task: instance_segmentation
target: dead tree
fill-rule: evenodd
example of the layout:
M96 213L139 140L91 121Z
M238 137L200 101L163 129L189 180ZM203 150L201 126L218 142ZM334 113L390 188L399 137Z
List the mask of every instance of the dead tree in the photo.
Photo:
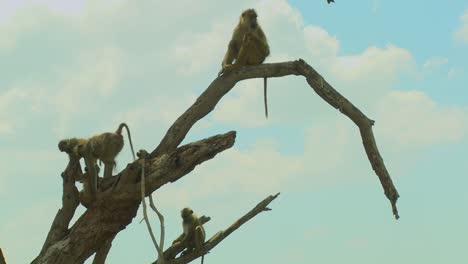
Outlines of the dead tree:
M0 264L6 264L6 261L2 251L0 247Z
M237 82L247 79L264 77L271 78L292 75L301 75L320 97L351 119L359 128L366 153L371 164L380 181L386 196L390 201L395 217L399 218L396 203L399 197L377 148L372 129L374 121L370 119L331 86L310 66L301 59L294 61L244 67L216 78L191 106L173 123L160 143L145 159L145 173L146 197L167 183L176 181L188 174L198 165L213 158L219 153L233 146L237 133L233 131L214 136L182 146L179 146L193 125L212 111L221 98L231 90ZM96 252L94 263L103 263L112 245L113 238L130 224L136 215L140 202L140 183L141 159L131 163L115 177L103 179L96 199L72 226L70 222L79 204L79 195L74 181L83 177L79 161L70 158L70 162L62 174L63 182L62 208L58 210L42 249L37 257L33 260L32 264L56 264L60 263L81 264ZM206 253L239 227L260 212L268 210L267 205L278 196L274 195L267 198L225 230L219 232L205 243L202 253ZM168 261L170 263L187 263L200 256L197 251ZM178 253L183 249L171 247L164 252L164 256L171 256Z

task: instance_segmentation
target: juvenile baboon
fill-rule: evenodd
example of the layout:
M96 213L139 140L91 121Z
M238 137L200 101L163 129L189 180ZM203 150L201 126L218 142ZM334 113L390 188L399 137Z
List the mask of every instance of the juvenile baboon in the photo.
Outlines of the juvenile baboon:
M181 216L183 220L182 224L183 228L183 234L173 241L173 245L177 243L181 243L187 250L181 254L185 255L193 251L199 252L202 248L205 241L205 231L201 222L199 218L194 214L193 210L187 207L181 210ZM201 259L201 263L203 264L204 260L204 253Z
M128 127L125 123L121 123L115 133L109 132L100 134L87 139L75 138L61 140L58 145L60 151L65 151L71 156L80 158L83 157L86 166L87 174L87 180L90 188L91 196L94 197L97 187L97 180L98 176L97 167L97 160L104 162L104 177L112 177L112 171L116 164L115 159L118 154L122 149L124 144L122 133L123 126L126 128L133 157L134 160L135 158L130 132Z
M222 62L222 68L218 75L223 73L245 65L258 65L264 62L265 58L270 54L269 46L266 37L257 20L257 14L254 9L248 9L241 14L239 22L232 35L232 38L229 43L227 51ZM264 93L265 115L268 119L267 96L267 78L264 76Z

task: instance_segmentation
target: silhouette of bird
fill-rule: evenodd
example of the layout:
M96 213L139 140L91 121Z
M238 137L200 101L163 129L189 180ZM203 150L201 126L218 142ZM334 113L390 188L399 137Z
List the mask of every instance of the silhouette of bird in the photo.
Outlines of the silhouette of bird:
M334 4L334 0L327 0L328 5L329 4L333 2Z

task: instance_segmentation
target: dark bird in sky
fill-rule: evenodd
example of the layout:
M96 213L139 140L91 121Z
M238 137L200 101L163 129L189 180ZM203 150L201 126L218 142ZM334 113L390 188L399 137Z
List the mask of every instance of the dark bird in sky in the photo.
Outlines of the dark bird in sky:
M327 0L328 5L329 4L333 2L334 4L334 0Z

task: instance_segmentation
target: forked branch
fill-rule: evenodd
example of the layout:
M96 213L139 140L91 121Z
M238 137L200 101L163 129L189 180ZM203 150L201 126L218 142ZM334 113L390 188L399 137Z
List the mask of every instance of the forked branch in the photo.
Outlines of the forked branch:
M260 213L266 211L270 211L271 209L267 207L272 201L278 197L280 193L275 194L277 195L271 195L269 196L259 203L251 210L243 216L236 221L230 226L223 231L218 232L213 236L204 244L203 249L199 252L194 251L194 252L188 254L172 260L168 260L167 264L183 264L188 263L197 258L205 254L206 254L228 236L240 227L245 223ZM183 250L184 248L177 247L176 243L176 248L172 246L165 251L164 254L166 258L177 254Z
M183 140L193 125L213 110L222 97L230 91L238 81L254 78L264 78L281 77L289 75L302 75L317 94L333 107L337 109L353 121L358 127L360 131L364 147L373 169L379 178L385 194L390 201L392 206L393 213L397 219L399 218L396 203L399 195L386 168L382 158L378 150L372 130L372 125L375 123L365 115L347 99L339 93L328 83L324 80L322 76L303 60L300 59L296 61L264 64L256 66L246 66L215 79L209 86L197 99L194 104L185 111L174 123L168 130L162 141L158 146L151 154L152 158L174 150Z
M78 161L71 158L64 172L61 174L63 181L62 208L58 210L51 226L49 232L41 250L41 254L51 245L55 243L64 237L68 232L69 225L74 215L76 210L79 205L79 193L77 188L75 185L75 180L82 177L82 172L80 164Z

